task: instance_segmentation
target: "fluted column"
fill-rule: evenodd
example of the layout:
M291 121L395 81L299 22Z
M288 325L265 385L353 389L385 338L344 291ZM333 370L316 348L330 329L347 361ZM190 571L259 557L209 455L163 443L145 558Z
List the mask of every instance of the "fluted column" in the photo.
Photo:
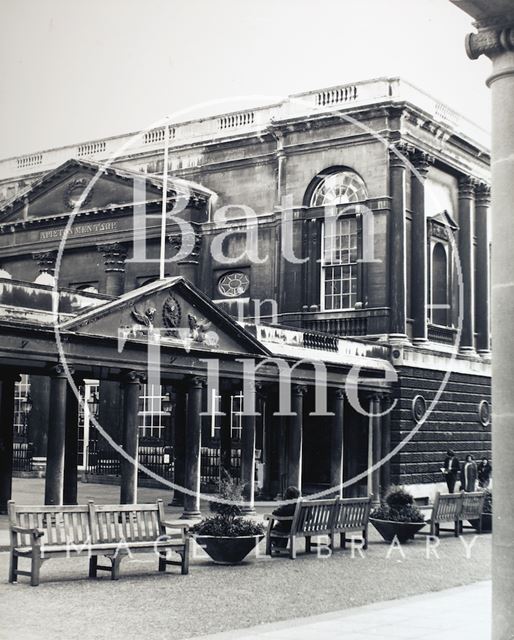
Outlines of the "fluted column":
M407 329L406 320L407 316L406 301L406 201L405 178L406 166L403 156L411 150L400 142L395 147L399 153L400 157L391 149L389 154L390 188L391 204L388 239L389 249L389 306L390 322L389 337L392 342L407 342Z
M413 342L422 343L427 341L427 224L425 208L425 180L432 158L426 153L417 151L413 156L412 161L416 171L412 173L411 178L412 221L411 246L411 312L413 320Z
M181 517L185 519L197 517L200 515L200 483L201 427L202 396L203 388L205 384L204 379L200 377L193 377L187 380L188 390L185 459L185 479L184 486L190 493L184 494L184 511Z
M202 241L202 232L201 225L193 222L189 222L193 229L191 233L186 233L181 229L174 230L167 238L172 248L177 252L181 251L185 255L184 259L177 261L178 270L180 274L187 280L198 286L198 271Z
M106 279L105 293L114 297L119 297L124 293L125 277L125 270L127 254L127 249L123 244L116 242L97 245L97 250L103 254L105 267Z
M288 441L288 486L295 486L301 490L302 480L302 453L303 431L303 400L306 390L305 386L304 385L292 385L292 411L293 415L289 417Z
M475 323L474 302L475 298L474 291L474 233L473 214L475 181L467 175L459 179L459 254L462 277L462 292L463 308L459 310L462 321L462 331L459 349L463 352L474 352L474 341Z
M7 502L12 498L13 445L15 383L18 377L13 375L4 375L0 382L0 513L7 513Z
M345 394L344 389L334 389L331 396L332 404L331 410L334 414L331 420L330 449L330 484L334 489L334 494L343 498L343 487L342 489L343 477L344 437L344 406Z
M476 259L476 313L477 351L485 355L490 353L490 255L488 221L490 198L490 189L488 185L481 183L476 190L475 203L476 237L477 244Z
M122 435L122 445L125 452L129 457L121 456L121 476L120 499L121 504L137 504L137 492L138 470L137 464L138 456L138 437L139 433L138 414L140 390L140 385L144 377L141 373L134 371L130 371L125 374L122 379L123 389L123 412Z
M492 428L494 483L494 515L492 555L493 596L492 598L493 640L504 640L512 636L514 625L514 608L511 603L514 590L514 548L512 541L514 526L514 511L511 506L514 493L514 439L512 435L512 416L514 412L512 385L514 378L514 335L512 331L512 319L514 315L514 261L511 256L514 243L514 220L512 214L514 195L514 10L512 3L501 0L452 0L475 19L478 32L468 36L466 44L468 54L473 60L484 53L493 61L493 71L487 82L492 94L492 284L492 327L493 347L492 370L492 402L494 409Z
M50 406L48 430L46 474L45 479L45 505L63 505L65 443L66 421L67 378L63 365L58 365L52 369L50 385Z

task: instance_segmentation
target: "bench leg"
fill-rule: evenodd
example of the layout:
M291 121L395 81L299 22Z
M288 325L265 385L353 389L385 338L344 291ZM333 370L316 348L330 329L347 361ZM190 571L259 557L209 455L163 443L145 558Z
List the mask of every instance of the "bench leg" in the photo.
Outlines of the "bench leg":
M331 553L334 551L334 534L330 533L329 535L328 533L328 541L329 539L328 548L330 549Z
M9 583L13 583L17 582L18 556L14 554L14 550L11 550L10 556L9 573Z
M306 536L305 539L305 549L306 553L311 553L312 549L311 537L310 536Z
M41 562L38 551L33 551L31 561L31 583L30 581L31 586L38 586L40 581L40 570Z
M182 559L181 574L186 576L189 572L189 540L186 540L186 541L182 555Z
M98 557L95 555L91 555L89 561L89 578L96 578L97 576L97 569Z
M265 554L270 556L272 555L271 550L271 537L268 531L266 538L266 543Z
M344 532L340 533L340 547L341 549L345 549L346 547L346 536Z
M111 558L112 567L111 570L111 580L119 580L119 568L121 563L122 557L118 555Z
M296 540L295 536L290 536L290 559L296 559Z
M363 537L363 550L367 550L368 546L368 528L364 529L362 533Z
M166 570L166 557L163 557L161 553L159 553L158 567L158 571L161 572L165 572Z
M461 525L462 525L461 521L457 520L455 521L454 532L454 536L457 537L459 536L459 532L461 531Z

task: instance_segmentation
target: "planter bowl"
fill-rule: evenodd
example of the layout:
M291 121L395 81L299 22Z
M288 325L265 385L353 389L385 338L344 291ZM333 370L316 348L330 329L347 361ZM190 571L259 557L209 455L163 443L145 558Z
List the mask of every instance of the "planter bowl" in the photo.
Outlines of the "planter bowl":
M413 538L415 534L421 530L425 526L426 522L402 522L383 520L372 518L370 518L370 521L386 541L391 542L396 537L400 543L404 543Z
M263 538L265 534L260 534L249 536L236 536L232 537L224 536L213 536L194 534L194 539L206 552L214 562L222 564L239 564L252 551Z

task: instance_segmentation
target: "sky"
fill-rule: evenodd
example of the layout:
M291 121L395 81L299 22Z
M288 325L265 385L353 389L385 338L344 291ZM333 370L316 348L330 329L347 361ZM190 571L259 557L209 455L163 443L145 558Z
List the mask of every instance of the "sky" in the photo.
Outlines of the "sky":
M269 102L289 94L383 76L401 76L484 127L489 128L489 91L484 84L491 67L488 59L468 60L464 48L464 36L472 30L470 18L446 0L0 0L0 74L2 90L0 101L0 158L8 157L59 146L140 130L168 114L208 101L228 99L226 103L208 109L213 113L229 111L232 96L270 96Z

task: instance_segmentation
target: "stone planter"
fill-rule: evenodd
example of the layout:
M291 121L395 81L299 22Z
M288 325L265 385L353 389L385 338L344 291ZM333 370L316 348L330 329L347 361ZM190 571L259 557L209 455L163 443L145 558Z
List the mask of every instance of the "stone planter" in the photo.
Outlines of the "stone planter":
M488 513L481 513L482 529L482 533L492 532L492 514ZM469 522L478 532L479 528L479 522L476 518L475 520L470 520Z
M224 564L239 564L252 551L263 538L265 534L261 534L250 536L239 536L235 537L221 536L211 536L195 534L194 539L206 552L214 562Z
M402 522L382 520L373 518L369 520L386 541L391 542L397 535L397 538L400 543L404 543L413 538L415 534L421 530L425 526L426 522Z

